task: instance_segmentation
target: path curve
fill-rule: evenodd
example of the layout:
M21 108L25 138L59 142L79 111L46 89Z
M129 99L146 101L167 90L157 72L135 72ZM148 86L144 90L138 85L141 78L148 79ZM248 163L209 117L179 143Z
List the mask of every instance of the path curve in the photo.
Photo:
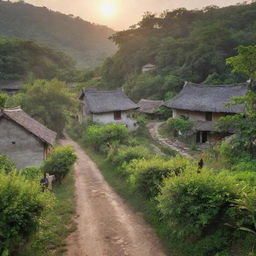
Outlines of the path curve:
M177 143L174 142L167 138L165 138L160 135L158 130L163 123L164 122L152 122L147 125L150 134L153 139L163 146L168 147L173 150L178 152L182 157L191 158L193 157L185 150L185 149L178 146Z
M133 212L113 190L107 183L94 163L85 152L81 149L79 145L70 139L61 140L61 145L72 145L74 148L78 157L78 160L75 166L75 178L77 211L77 231L71 234L67 241L68 246L66 256L165 256L165 255L158 239L151 228L146 224L141 216Z

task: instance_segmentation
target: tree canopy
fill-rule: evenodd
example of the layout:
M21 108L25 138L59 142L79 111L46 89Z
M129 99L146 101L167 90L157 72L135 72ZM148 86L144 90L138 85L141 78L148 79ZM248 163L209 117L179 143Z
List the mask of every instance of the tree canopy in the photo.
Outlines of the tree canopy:
M116 88L124 85L127 92L133 99L139 99L145 95L146 90L146 97L163 99L166 93L179 91L185 81L191 81L197 83L217 84L224 83L244 82L248 77L247 73L243 74L240 72L231 72L231 67L226 64L226 59L237 54L236 48L241 45L247 46L255 44L256 38L255 29L256 7L256 3L250 4L242 4L223 8L219 8L212 6L199 10L193 10L179 9L172 11L166 11L159 16L150 13L146 13L140 22L126 30L118 32L110 38L118 45L118 52L112 57L107 59L102 67L97 71L102 78L101 86L108 88ZM143 65L149 63L156 64L156 70L150 71L145 75L141 75ZM161 79L157 78L161 75Z
M8 100L7 106L10 107L21 106L23 110L29 114L34 118L45 125L49 128L55 131L60 135L62 135L65 126L67 114L72 112L75 113L77 108L76 104L76 100L73 94L66 88L65 83L55 80L48 81L44 80L35 80L33 83L26 85L22 92L15 95Z

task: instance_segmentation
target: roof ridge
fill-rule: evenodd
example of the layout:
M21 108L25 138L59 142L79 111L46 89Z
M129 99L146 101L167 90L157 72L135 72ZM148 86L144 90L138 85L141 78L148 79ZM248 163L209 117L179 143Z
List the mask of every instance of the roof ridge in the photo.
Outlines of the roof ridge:
M238 83L228 84L216 85L200 84L195 83L191 82L188 82L184 85L187 86L191 86L206 87L234 87L248 85L250 84L248 82Z

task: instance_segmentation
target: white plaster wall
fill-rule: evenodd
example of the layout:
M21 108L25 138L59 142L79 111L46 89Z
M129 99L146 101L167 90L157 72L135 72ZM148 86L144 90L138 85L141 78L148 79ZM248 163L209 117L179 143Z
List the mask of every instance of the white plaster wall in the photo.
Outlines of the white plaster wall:
M103 124L114 123L125 125L126 125L129 131L133 131L137 129L138 128L136 120L128 116L132 113L128 111L122 111L121 114L121 120L114 120L114 114L113 112L97 114L93 114L93 121L97 123Z
M39 167L44 160L44 144L33 135L20 126L11 121L4 118L0 118L0 154L6 155L12 159L16 164L18 169L22 169L26 167L31 166Z

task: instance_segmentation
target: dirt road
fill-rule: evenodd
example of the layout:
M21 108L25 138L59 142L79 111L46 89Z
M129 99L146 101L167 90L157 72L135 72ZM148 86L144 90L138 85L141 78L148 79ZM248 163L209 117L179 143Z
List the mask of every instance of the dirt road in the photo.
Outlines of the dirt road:
M75 180L77 199L77 231L71 234L67 241L68 243L68 250L65 256L166 256L157 238L152 230L144 221L141 216L133 212L111 188L106 182L98 169L94 163L75 142L69 139L61 141L62 145L71 144L75 149L79 159L75 167Z

